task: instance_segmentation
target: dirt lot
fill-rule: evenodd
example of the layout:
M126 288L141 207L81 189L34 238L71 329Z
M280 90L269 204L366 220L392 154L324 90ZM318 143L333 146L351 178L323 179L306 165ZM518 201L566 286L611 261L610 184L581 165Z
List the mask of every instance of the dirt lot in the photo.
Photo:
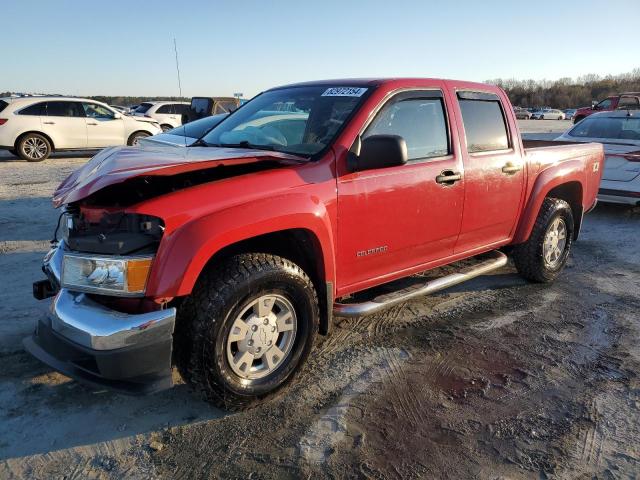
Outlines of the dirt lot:
M530 285L519 278L511 266L447 292L401 306L372 317L349 320L336 318L332 336L319 340L313 356L293 386L266 405L246 413L228 414L202 403L183 385L151 397L128 397L84 387L47 368L22 351L20 342L47 308L47 302L36 302L30 295L31 282L40 278L39 265L58 216L48 201L55 186L87 157L57 157L40 164L28 164L0 154L0 270L4 274L0 299L0 354L4 367L0 372L0 478L248 478L335 478L348 477L381 478L634 478L640 475L640 327L637 307L640 301L639 209L600 205L586 220L567 269L553 286ZM529 130L562 129L565 122L521 122Z

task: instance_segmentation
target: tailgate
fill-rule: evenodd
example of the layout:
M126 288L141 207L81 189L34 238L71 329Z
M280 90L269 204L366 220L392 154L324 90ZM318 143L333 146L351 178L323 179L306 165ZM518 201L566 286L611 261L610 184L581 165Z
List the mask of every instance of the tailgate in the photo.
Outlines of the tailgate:
M628 153L607 153L605 157L605 162L603 176L603 180L627 182L636 178L640 173L640 152L632 152Z

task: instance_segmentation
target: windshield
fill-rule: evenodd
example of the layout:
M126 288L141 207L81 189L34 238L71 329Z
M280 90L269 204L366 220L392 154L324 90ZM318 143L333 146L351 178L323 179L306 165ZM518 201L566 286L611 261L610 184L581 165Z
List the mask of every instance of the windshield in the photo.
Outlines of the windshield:
M640 118L626 117L587 117L576 125L568 134L573 137L581 137L624 140L640 140Z
M363 100L367 88L338 86L334 87L319 86L295 87L274 90L263 93L241 108L202 138L207 145L252 148L262 148L300 155L311 156L318 153L330 144L350 116Z
M219 114L199 119L166 132L168 134L198 139L202 137L206 132L214 127L224 119L229 114Z

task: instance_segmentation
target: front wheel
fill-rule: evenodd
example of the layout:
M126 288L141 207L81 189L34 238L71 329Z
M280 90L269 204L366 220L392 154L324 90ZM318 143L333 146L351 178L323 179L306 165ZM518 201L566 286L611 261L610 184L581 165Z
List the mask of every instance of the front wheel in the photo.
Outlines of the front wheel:
M242 254L230 258L203 274L193 293L181 308L185 317L178 320L177 342L176 361L179 370L185 379L203 393L205 399L222 408L236 410L250 407L288 382L307 357L312 347L318 327L318 301L312 282L300 267L286 259L268 254Z
M515 246L512 255L516 267L519 273L528 280L541 283L549 283L556 279L566 264L572 243L574 228L574 222L571 208L566 201L555 198L545 198L530 236L526 242Z
M138 145L139 141L141 138L145 138L151 136L151 134L147 132L141 131L140 131L133 133L129 138L127 144L130 146L134 146Z

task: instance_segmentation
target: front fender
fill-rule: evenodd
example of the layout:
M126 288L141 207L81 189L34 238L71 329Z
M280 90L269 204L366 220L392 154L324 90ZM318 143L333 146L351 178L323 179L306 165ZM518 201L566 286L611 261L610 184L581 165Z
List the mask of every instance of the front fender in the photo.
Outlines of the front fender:
M331 220L327 207L315 197L302 193L288 193L239 205L195 219L183 225L165 236L157 253L147 286L147 295L156 298L183 296L190 294L202 270L215 253L232 244L261 235L291 229L304 229L310 231L317 239L322 251L325 281L334 283L335 271L335 252Z
M527 203L518 223L518 226L512 243L517 244L527 241L532 231L540 209L544 200L552 189L571 182L577 182L582 186L581 191L585 192L585 182L584 161L578 159L570 160L548 167L538 175L531 190ZM580 205L582 206L584 198L580 198Z

